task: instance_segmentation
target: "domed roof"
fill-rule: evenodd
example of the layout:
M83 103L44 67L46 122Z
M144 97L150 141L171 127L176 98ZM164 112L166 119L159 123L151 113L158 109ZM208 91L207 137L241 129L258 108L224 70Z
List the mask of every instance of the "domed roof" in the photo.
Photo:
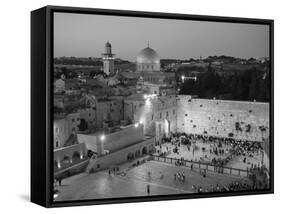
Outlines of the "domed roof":
M155 52L152 48L148 47L144 49L138 54L137 59L137 63L152 63L157 64L155 63L160 63L160 59L159 56L156 51Z
M105 45L105 47L111 47L111 45L108 41Z

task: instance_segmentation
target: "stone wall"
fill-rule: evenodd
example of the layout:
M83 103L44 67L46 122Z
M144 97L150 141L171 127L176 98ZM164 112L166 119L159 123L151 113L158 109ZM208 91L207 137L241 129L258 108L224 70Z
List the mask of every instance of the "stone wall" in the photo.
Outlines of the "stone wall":
M56 161L60 161L63 160L66 156L72 159L72 157L76 155L77 151L80 157L81 154L84 158L87 154L87 149L85 143L79 143L74 145L62 148L57 148L59 149L54 150L53 154L54 158L52 158Z
M153 151L155 143L155 139L152 137L136 144L129 146L125 148L112 153L110 153L101 157L95 159L91 159L91 160L87 168L87 171L94 170L94 171L101 170L121 164L127 162L129 159L129 157L139 157Z
M145 139L143 131L143 126L142 124L138 124L138 126L132 125L128 126L125 128L112 133L104 134L104 139L101 139L102 134L84 135L86 134L78 134L78 141L81 142L85 143L87 148L101 155L105 154L105 150L106 150L110 153L128 146L135 144L144 140Z
M199 134L205 134L217 136L228 137L233 134L233 138L240 139L244 139L262 141L269 137L269 103L268 103L233 101L214 100L204 99L196 99L189 97L191 96L179 95L177 101L177 112L178 116L177 121L177 130L181 132Z
M124 117L126 120L140 122L144 125L144 129L145 135L157 136L160 133L157 133L158 125L161 124L161 128L163 131L166 123L170 123L170 132L176 132L176 121L177 115L176 96L172 95L168 96L159 96L154 98L148 99L140 99L138 96L136 99L132 98L125 100L124 113Z

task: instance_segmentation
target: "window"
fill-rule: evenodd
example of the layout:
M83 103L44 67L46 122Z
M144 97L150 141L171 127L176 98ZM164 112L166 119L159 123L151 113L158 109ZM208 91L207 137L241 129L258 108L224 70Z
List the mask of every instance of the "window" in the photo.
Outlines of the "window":
M59 147L59 143L60 142L56 141L55 146L55 148L58 148Z
M154 118L154 115L152 113L151 120L155 119Z
M169 116L169 112L167 110L166 115L167 118Z
M57 134L59 129L57 128L56 128L55 131Z
M160 113L160 120L162 117L162 113Z
M173 110L173 115L175 115L175 110Z
M72 122L75 122L75 120L76 119L72 118Z

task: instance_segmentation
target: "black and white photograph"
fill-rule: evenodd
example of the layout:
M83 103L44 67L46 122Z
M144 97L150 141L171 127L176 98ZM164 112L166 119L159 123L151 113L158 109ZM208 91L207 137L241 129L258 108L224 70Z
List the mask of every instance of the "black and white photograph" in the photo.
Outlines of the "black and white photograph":
M270 63L270 25L239 23L117 16L56 12L53 19L54 52L53 65L53 198L55 202L65 201L133 197L146 197L166 195L224 193L230 192L259 191L270 189Z

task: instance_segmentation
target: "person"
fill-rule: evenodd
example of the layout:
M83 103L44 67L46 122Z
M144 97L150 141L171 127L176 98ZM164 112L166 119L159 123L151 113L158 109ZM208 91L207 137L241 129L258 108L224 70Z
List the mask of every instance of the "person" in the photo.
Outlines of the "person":
M203 174L204 179L206 176L206 169L204 169Z
M150 194L150 185L148 183L147 188L147 194Z
M60 178L62 177L58 178L59 186L61 186L62 182L62 178Z

